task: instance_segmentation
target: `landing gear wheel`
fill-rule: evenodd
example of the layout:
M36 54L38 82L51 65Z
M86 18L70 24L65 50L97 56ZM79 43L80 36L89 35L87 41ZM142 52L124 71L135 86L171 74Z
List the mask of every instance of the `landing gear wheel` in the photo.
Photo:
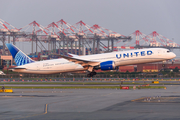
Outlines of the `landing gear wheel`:
M87 74L87 77L91 77L90 74Z
M95 74L96 76L96 72L92 72L94 76Z
M91 71L90 76L93 77L94 73L92 72Z
M97 74L95 73L97 72L89 72L91 73L87 74L87 77L92 77Z

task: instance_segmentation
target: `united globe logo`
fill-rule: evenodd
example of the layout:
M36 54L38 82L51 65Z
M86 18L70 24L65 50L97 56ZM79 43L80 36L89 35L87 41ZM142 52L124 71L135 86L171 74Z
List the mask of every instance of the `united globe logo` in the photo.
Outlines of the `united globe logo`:
M24 55L20 50L16 55L14 59L15 61L17 66L24 65L29 63L34 62L34 61L25 55Z

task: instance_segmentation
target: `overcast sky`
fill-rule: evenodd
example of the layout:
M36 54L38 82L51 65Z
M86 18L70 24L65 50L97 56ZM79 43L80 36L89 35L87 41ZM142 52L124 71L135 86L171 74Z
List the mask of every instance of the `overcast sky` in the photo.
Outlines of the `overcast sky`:
M148 34L152 33L152 31L156 31L160 34L170 39L174 38L174 41L180 44L180 40L179 36L180 32L180 12L179 14L180 9L179 4L180 6L180 0L0 0L0 18L6 21L16 27L20 28L26 25L35 20L42 25L45 26L52 22L56 22L61 19L63 19L67 22L73 25L74 24L81 20L87 24L91 26L97 24L103 27L114 31L124 35L129 35L135 31L135 30L139 30L143 33Z

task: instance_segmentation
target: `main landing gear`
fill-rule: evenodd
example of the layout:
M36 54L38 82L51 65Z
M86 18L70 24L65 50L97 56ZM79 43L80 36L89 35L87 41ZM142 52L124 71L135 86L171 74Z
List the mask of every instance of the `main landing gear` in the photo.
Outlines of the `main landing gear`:
M90 72L88 75L87 73L87 77L92 77L97 74L95 73L97 72L94 71Z

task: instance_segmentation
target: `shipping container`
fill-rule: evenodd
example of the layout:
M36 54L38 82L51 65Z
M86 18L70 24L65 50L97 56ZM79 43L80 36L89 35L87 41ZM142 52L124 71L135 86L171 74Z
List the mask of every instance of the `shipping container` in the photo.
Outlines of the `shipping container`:
M143 72L158 72L160 70L156 69L143 69Z
M180 68L180 66L170 66L167 68L171 69L175 69L177 67L179 70Z
M158 69L160 72L160 70L169 68L171 66L180 66L180 63L176 63L175 61L172 65L172 62L165 63L161 62L157 63L153 63L145 64L138 64L137 67L137 72L143 72L144 68L145 70L148 69Z
M120 66L119 69L134 69L134 66Z
M37 58L39 57L32 57L30 58L36 61L40 60Z
M47 60L47 58L42 58L42 60Z
M152 66L143 66L143 69L158 69L158 66L156 65Z
M42 55L39 57L43 58L47 58L49 56L47 55Z
M31 58L38 58L38 55L27 55Z
M119 72L128 72L126 71L130 72L134 72L134 69L119 69Z

